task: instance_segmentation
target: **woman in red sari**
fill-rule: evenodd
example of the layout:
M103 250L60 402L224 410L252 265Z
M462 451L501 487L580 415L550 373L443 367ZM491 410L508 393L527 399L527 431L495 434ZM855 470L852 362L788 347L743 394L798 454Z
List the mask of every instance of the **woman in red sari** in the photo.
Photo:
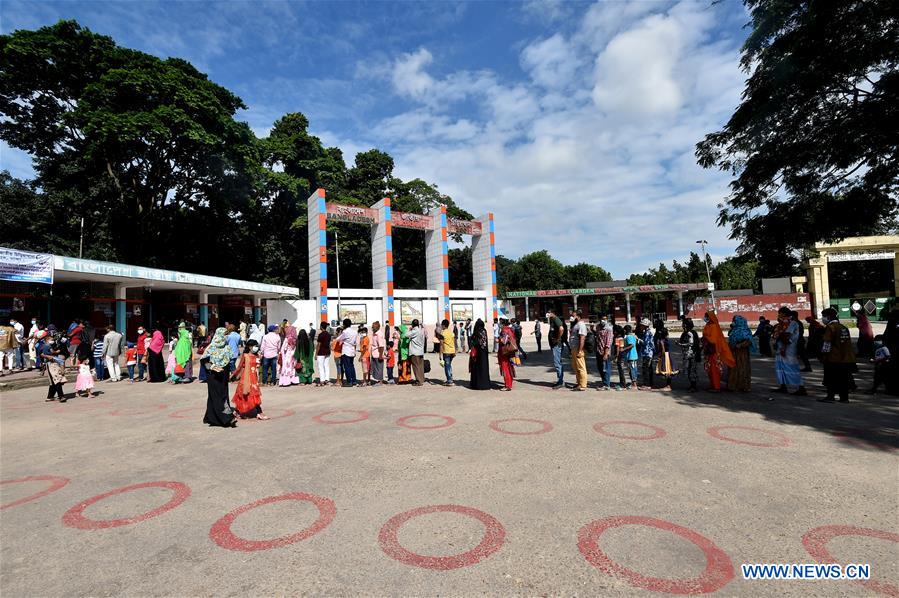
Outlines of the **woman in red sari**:
M244 353L239 357L234 371L231 376L231 381L238 381L232 400L235 410L241 419L254 418L264 420L270 419L263 414L261 406L261 392L259 384L258 367L258 356L259 346L256 340L251 339L246 342Z
M514 332L509 324L508 320L503 320L499 341L499 348L497 353L499 366L504 382L504 386L500 391L511 391L513 386L514 372L513 358L516 357L518 349Z

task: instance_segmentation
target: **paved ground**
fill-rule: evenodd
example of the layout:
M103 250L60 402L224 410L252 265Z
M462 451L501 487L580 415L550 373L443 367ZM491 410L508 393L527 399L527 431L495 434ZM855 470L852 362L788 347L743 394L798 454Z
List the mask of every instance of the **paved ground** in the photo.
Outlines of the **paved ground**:
M520 372L514 393L474 392L465 388L265 389L264 406L273 420L244 422L234 431L202 426L205 386L102 384L100 398L47 404L43 387L0 393L0 503L0 590L4 596L142 595L605 595L709 591L742 596L899 594L897 495L899 488L899 404L895 398L862 396L846 406L784 396L768 402L772 365L764 360L754 362L757 392L745 396L651 392L550 392L548 363L535 357ZM840 562L870 563L877 586L841 581L745 581L740 574L740 563L816 562L806 546L819 556L822 547ZM874 537L807 532L823 526L849 526L886 532ZM301 492L295 499L267 503L222 521L223 516L260 499ZM89 499L116 489L147 482L171 482L167 487L143 487L95 502ZM31 476L58 476L68 483L31 501L12 504L56 485L53 480L14 481ZM366 418L355 423L326 425L314 417L333 410L360 410L323 416L322 421ZM413 430L397 424L402 417L423 413L445 416L405 419L406 425L447 427ZM810 376L809 389L817 392L820 374ZM871 381L866 368L858 380L863 388Z

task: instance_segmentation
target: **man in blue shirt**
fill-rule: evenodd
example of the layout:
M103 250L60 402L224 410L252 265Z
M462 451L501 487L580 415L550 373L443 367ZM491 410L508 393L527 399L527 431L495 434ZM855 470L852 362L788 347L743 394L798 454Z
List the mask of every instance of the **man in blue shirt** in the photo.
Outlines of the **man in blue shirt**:
M235 368L237 358L239 357L240 353L241 338L233 323L227 323L226 328L228 331L226 338L228 345L231 351L230 370L233 372Z

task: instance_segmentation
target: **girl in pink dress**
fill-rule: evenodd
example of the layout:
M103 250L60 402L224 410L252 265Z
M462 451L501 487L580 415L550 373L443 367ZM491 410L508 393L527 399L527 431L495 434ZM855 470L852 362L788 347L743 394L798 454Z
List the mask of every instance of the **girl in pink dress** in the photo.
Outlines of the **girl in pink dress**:
M75 390L77 394L81 395L82 392L86 392L86 398L93 398L92 388L93 390L93 376L90 369L89 360L84 359L79 364L79 372L76 379Z

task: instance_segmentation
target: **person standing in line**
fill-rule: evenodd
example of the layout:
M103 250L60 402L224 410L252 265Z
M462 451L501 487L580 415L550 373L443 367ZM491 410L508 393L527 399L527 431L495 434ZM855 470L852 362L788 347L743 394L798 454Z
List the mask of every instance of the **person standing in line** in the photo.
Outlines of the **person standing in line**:
M800 319L797 311L793 310L791 313L791 320L796 323L799 329L799 337L797 347L797 356L803 365L802 372L812 372L812 368L809 359L805 334L805 327L803 323Z
M357 355L358 333L352 327L352 321L348 318L343 319L343 329L337 338L337 341L342 343L341 356L341 361L344 375L346 376L346 386L353 387L357 386L357 381L354 361Z
M262 371L261 384L264 385L276 386L278 384L277 375L277 367L278 357L281 346L281 337L278 333L278 326L273 324L269 326L267 333L264 335L261 343L257 343L261 355Z
M508 392L512 390L515 372L514 368L513 359L517 354L519 350L516 339L514 329L508 320L503 319L500 324L501 326L498 351L497 354L499 369L502 376L504 385L500 390Z
M831 307L822 311L822 316L825 326L821 356L824 370L824 381L827 391L826 398L818 399L819 402L833 402L836 395L841 403L849 402L850 378L857 368L855 355L849 330L839 322L837 310Z
M748 326L747 320L742 315L735 315L728 336L728 341L735 363L729 374L728 385L729 390L748 393L751 389L751 373L750 354L753 348L753 336Z
M31 317L31 326L27 340L30 366L30 370L34 369L38 366L36 344L37 346L37 336L41 329L40 323L36 317Z
M654 386L654 365L656 344L652 327L649 320L643 319L637 328L637 334L641 342L640 356L642 363L642 374L641 379L642 385L637 386L638 390L646 389L651 391Z
M552 353L553 360L553 364L557 378L555 383L551 388L556 390L564 387L563 375L564 373L563 368L561 351L562 351L561 339L563 332L563 325L560 319L556 316L555 311L551 309L546 314L549 330L549 346Z
M220 326L215 332L210 342L203 352L201 361L206 372L207 390L207 406L203 422L211 426L234 428L237 424L237 418L230 404L228 388L228 381L231 362L231 351L226 338L226 328Z
M501 326L499 320L496 318L494 318L492 327L493 345L493 352L497 353L499 349L499 342L501 334ZM470 324L470 320L468 320L469 326Z
M627 363L630 381L627 386L626 389L637 389L639 353L637 348L638 342L637 336L633 334L633 330L629 324L624 327L624 345L625 359Z
M586 367L586 353L585 346L587 334L587 327L581 320L582 312L578 310L570 317L569 324L569 345L572 363L572 367L575 373L576 385L571 389L574 391L587 391L588 378Z
M41 358L46 364L47 372L49 383L48 395L46 401L54 401L57 397L60 403L65 403L67 400L63 392L63 386L67 381L65 374L65 361L69 355L68 349L63 341L63 337L57 332L53 332L43 344L41 350Z
M876 394L881 384L887 385L891 358L891 354L889 348L884 343L883 335L877 335L875 338L875 351L873 360L874 370L874 376L872 388L868 392L871 394Z
M488 351L490 350L488 336L484 321L478 318L475 324L473 337L471 342L472 346L469 355L470 390L490 390L492 385L490 380Z
M424 362L424 354L427 341L426 332L417 319L413 319L411 323L411 328L405 333L404 338L408 339L409 343L409 360L414 378L413 386L422 386L425 381Z
M237 381L237 387L232 398L235 410L241 419L255 418L261 420L270 419L264 415L261 405L261 390L258 377L259 365L258 359L259 347L255 340L249 339L245 344L244 351L237 363L237 367L231 375L231 381Z
M462 323L459 327L459 335L461 343L461 350L467 353L470 349L468 341L467 327L466 323Z
M192 381L193 341L192 336L184 322L181 322L178 327L178 339L176 343L174 352L176 365L176 370L187 382Z
M370 353L371 340L369 336L367 327L363 325L359 328L358 337L359 350L358 351L360 364L362 371L362 386L370 386L371 351Z
M299 383L305 385L313 383L315 375L315 346L312 340L310 339L306 330L301 329L296 339L293 354L292 366L294 369L294 375L293 379ZM287 345L287 336L283 344Z
M396 380L394 378L394 369L396 365L396 352L394 346L394 340L388 340L386 343L386 354L385 365L387 373L387 379L386 383L391 385L396 384Z
M162 332L158 328L154 330L148 349L148 372L149 382L154 383L164 382L166 380L164 360L163 359L163 350L165 343Z
M698 334L695 330L693 320L685 317L683 319L683 331L680 337L679 342L682 352L682 363L681 372L686 372L689 385L689 392L698 392L697 360L701 359L702 351L702 345Z
M759 350L762 356L768 357L772 357L772 346L771 339L772 327L769 320L763 316L759 316L759 324L754 335L758 340Z
M105 361L103 357L103 353L105 334L105 330L98 330L92 345L92 356L96 378L98 382L106 379L106 370Z
M142 382L145 378L148 336L144 327L140 325L137 330L137 339L135 343L137 366L137 382Z
M226 334L226 341L232 354L229 372L233 372L236 366L237 359L240 355L240 348L242 344L239 333L238 333L234 324L229 322L225 322Z
M286 387L299 384L298 369L301 363L297 361L296 355L299 347L299 340L296 328L289 324L284 331L284 337L279 349L279 356L280 366L278 374L278 385L282 387ZM263 356L263 381L265 372L265 359Z
M853 312L857 321L858 336L857 345L857 354L859 358L868 359L874 356L874 332L868 316L862 308Z
M262 342L267 331L265 327L262 323L257 324L255 323L250 323L248 329L248 337L250 340L254 340L261 346ZM281 336L281 330L278 330L279 334L279 339Z
M521 341L523 334L523 330L520 322L517 318L513 318L509 324L514 334L515 338L517 354L519 355L521 359L526 360L527 358L527 354L522 347Z
M373 321L372 326L370 345L370 376L371 384L375 385L379 385L383 383L383 374L385 351L386 350L384 333L381 329L380 321Z
M310 342L315 343L316 337L316 330L314 325L311 321L308 326L308 337L310 341Z
M788 307L784 306L778 310L778 325L774 328L773 335L775 347L775 370L779 386L771 391L775 392L788 393L798 396L807 396L801 372L798 356L798 350L799 328L796 322L792 320L791 311Z
M247 323L241 320L239 323L238 332L241 342L242 343L246 343L249 338L248 333L248 327Z
M454 321L453 324L453 333L455 341L455 352L458 353L460 352L460 348L459 329L458 323Z
M735 361L721 329L716 312L710 311L704 316L705 324L702 337L703 351L705 358L705 367L710 385L709 392L721 392L721 377L723 367L734 367Z
M455 356L455 338L452 330L449 326L449 321L445 319L441 323L441 328L439 348L440 360L444 368L446 380L444 386L454 386L452 363Z
M118 382L121 378L121 370L119 360L120 356L124 353L125 343L124 336L115 330L113 326L109 325L106 329L107 331L104 338L103 351L103 357L105 358L106 368L110 375L110 382Z
M15 367L17 344L15 328L10 325L2 325L0 328L0 377L5 376L4 369L8 369L11 375Z
M673 364L671 358L671 347L668 330L662 325L656 329L654 337L656 345L655 359L656 363L656 373L663 377L665 384L661 390L668 391L672 390L672 378L678 374L677 370L673 369Z
M84 329L84 322L80 319L75 319L73 322L74 326L70 326L67 335L69 340L68 343L68 348L73 360L73 365L76 365L78 345L82 342L82 333Z
M343 330L339 325L334 330L332 337L331 348L331 352L335 363L336 375L336 386L341 387L343 386L345 381L342 356L343 343L337 339Z
M542 335L541 322L538 318L535 321L534 331L532 333L535 337L537 348L538 354L542 352Z
M16 318L10 318L10 326L14 327L16 344L15 351L15 368L21 371L25 369L24 346L26 342L24 327Z
M625 355L624 346L624 337L625 333L623 328L619 325L613 325L613 342L612 357L615 362L619 378L619 382L615 389L618 391L625 390L626 384L624 366Z
M331 347L331 336L328 330L328 326L327 322L321 322L320 326L320 330L316 338L316 359L319 375L317 386L326 386L330 385L330 369Z
M597 390L606 391L610 390L611 386L612 361L610 358L614 340L612 323L603 317L597 326L596 337L596 360L601 382L597 386Z
M135 343L131 342L127 342L127 347L125 353L125 357L127 372L128 370L129 383L133 384L135 381L135 367L137 364L137 357Z

